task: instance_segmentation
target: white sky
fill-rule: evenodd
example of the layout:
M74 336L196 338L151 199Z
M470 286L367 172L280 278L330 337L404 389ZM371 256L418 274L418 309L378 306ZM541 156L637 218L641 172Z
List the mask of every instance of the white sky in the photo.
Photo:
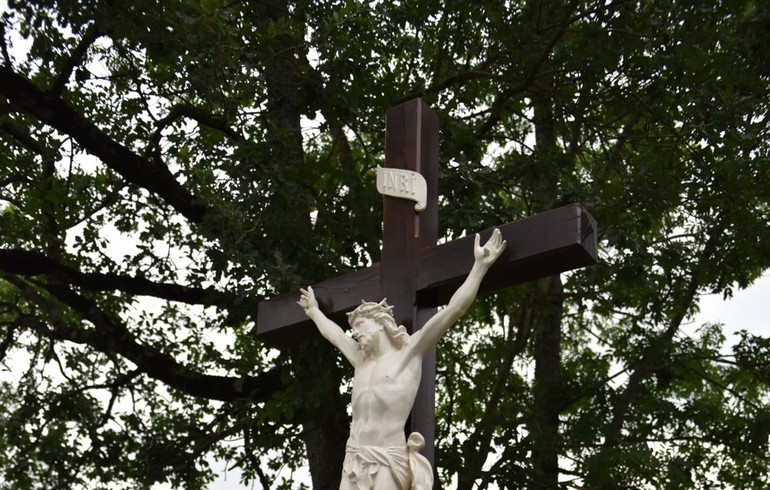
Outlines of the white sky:
M766 271L763 276L747 289L734 292L733 298L724 301L720 295L712 295L704 296L701 301L701 310L696 319L696 324L700 325L705 322L716 323L723 323L725 327L725 332L728 336L728 343L732 343L729 335L744 329L757 335L770 336L770 317L767 310L770 305L770 271Z

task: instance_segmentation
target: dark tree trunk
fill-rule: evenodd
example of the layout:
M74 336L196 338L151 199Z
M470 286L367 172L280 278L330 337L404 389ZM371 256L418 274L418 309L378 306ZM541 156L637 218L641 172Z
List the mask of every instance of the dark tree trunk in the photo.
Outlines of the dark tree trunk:
M276 256L277 267L270 279L274 288L280 291L292 290L304 284L296 284L300 277L307 281L316 279L326 272L323 265L318 263L318 255L306 244L312 241L312 227L310 215L315 197L312 174L305 161L301 121L302 114L308 111L307 102L310 97L306 92L312 85L308 75L304 39L304 26L302 16L292 11L285 0L254 4L253 17L265 23L288 18L287 27L274 36L266 36L259 47L267 95L265 116L268 130L265 134L263 152L266 156L267 164L261 158L259 168L252 169L255 175L260 175L264 198L259 204L256 214L284 216L282 220L266 219L262 225L262 233L259 240L265 254Z
M349 423L346 416L345 404L341 402L341 396L337 392L335 404L321 411L303 426L303 439L306 446L313 487L316 490L334 490L339 488L346 443L349 427Z
M544 280L546 289L539 316L541 320L534 337L535 374L533 388L533 424L531 428L533 440L532 459L534 476L530 486L533 490L558 488L559 474L558 460L559 450L559 417L561 389L561 323L564 298L560 276L556 275ZM533 102L536 143L536 156L538 163L538 173L532 184L533 203L538 212L554 207L558 200L558 184L560 177L554 158L558 150L553 117L552 101L549 95L552 79L545 77L540 88L533 97Z
M295 284L299 275L306 281L316 280L328 272L325 264L319 263L318 256L306 245L312 238L310 215L314 199L311 173L305 164L301 120L308 96L304 91L309 85L305 68L304 35L301 15L297 14L286 31L262 46L264 74L267 88L267 116L270 121L270 127L265 139L273 166L267 171L269 200L263 212L281 214L286 219L269 221L275 226L264 228L264 236L269 242L269 247L280 253L280 257L288 266L286 276L275 275L270 279L277 290L292 290L305 284ZM306 343L290 353L298 406L300 408L303 439L306 447L313 488L317 490L333 490L339 487L349 423L346 410L346 398L339 392L344 372L337 364L337 353L324 341ZM253 4L258 17L267 21L292 17L287 1ZM292 272L292 266L296 267L297 273Z
M347 426L338 424L338 420L328 420L307 424L303 438L306 446L313 487L316 490L334 490L339 488L347 434Z
M302 438L305 444L313 486L314 490L335 490L339 488L346 443L350 424L346 409L349 399L340 392L339 388L346 374L337 361L338 352L322 338L294 347L291 353L294 379L295 383L294 388L300 415L299 421L302 425Z
M546 300L543 305L543 317L539 331L535 335L534 355L535 359L534 397L532 434L533 440L533 448L532 453L534 476L531 486L532 489L550 489L557 488L559 473L558 461L559 433L559 419L561 388L560 351L561 347L561 325L563 301L562 285L560 276L556 275L547 279Z

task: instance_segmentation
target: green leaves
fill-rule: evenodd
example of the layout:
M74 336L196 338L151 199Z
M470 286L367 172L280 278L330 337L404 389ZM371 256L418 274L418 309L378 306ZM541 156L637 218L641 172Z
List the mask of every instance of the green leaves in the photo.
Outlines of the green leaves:
M330 352L313 349L276 353L253 336L258 300L379 260L382 221L372 171L384 156L384 112L398 101L420 95L438 112L441 123L440 235L450 239L577 200L598 220L601 263L562 276L563 292L548 291L548 281L519 287L479 301L439 346L438 460L445 483L457 478L458 488L513 488L569 479L575 487L758 488L767 487L768 348L766 336L746 332L728 356L720 326L683 329L697 308L697 295L746 287L770 267L770 218L768 5L740 0L703 5L657 0L645 2L363 2L344 0L272 3L139 1L11 2L3 17L4 41L0 91L0 248L25 250L64 266L44 268L31 262L0 268L0 337L5 354L0 402L0 470L5 481L20 488L115 486L148 487L164 480L179 488L203 488L211 475L207 457L220 457L269 487L284 463L294 468L336 451L346 436L345 397L338 388L345 374ZM161 358L178 371L174 389L158 381L151 364ZM208 401L223 388L249 386L226 403ZM222 376L218 387L199 388L205 375ZM81 300L67 303L54 293L63 287ZM327 438L313 447L307 426ZM103 335L96 318L112 325L114 336ZM534 374L551 362L548 384ZM259 376L283 368L280 383ZM274 486L297 487L290 477ZM544 457L557 463L544 470Z

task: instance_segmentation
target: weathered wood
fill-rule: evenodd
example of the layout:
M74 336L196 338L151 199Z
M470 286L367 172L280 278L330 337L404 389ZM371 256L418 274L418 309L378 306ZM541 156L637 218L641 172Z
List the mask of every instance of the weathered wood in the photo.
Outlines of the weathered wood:
M420 329L437 311L435 305L423 305L418 302L416 284L419 267L419 257L422 250L436 247L438 235L438 193L439 137L438 117L421 99L413 99L388 110L386 119L385 167L419 172L426 181L427 192L426 208L417 214L411 201L388 196L383 198L383 247L380 264L380 294L376 299L387 298L392 306L396 323L405 326L410 334ZM435 349L423 358L422 376L406 428L407 433L418 432L425 438L426 443L421 453L434 465L435 414Z
M437 239L438 201L438 158L439 142L438 117L421 99L413 99L389 110L386 117L385 167L420 172L427 182L427 194L426 209L417 213L411 201L388 196L383 197L383 247L381 257L379 299L386 298L394 308L394 316L397 323L405 326L411 334L422 325L415 325L416 287L419 253L424 248L435 247Z
M526 282L570 270L594 264L597 258L595 229L596 223L592 216L579 204L571 204L566 206L506 224L498 227L507 243L506 248L484 278L478 293L485 293L512 285ZM453 293L463 282L473 264L473 252L474 234L423 251L419 261L417 285L420 303L427 305L445 305ZM482 244L491 237L492 229L479 232Z
M524 282L556 273L590 265L596 262L596 223L581 204L572 204L567 206L503 225L499 227L509 245L488 273L481 287L481 292L490 292L505 286ZM433 306L444 304L462 282L473 263L473 235L421 251L417 266L418 273L416 287L420 303ZM258 334L266 340L278 344L300 341L317 330L296 304L299 299L299 292L279 295L260 304L258 319ZM379 262L370 267L318 283L313 287L323 311L332 314L353 310L362 299L379 300ZM491 229L481 232L482 244L491 233Z

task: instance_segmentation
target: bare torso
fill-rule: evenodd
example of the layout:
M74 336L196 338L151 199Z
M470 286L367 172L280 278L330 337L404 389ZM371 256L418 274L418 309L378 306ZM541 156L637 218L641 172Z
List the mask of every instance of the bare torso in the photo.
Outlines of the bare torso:
M421 375L422 359L406 348L380 357L365 359L357 365L354 375L352 397L352 419L350 437L350 443L360 446L404 447L406 442L404 428L416 395Z

